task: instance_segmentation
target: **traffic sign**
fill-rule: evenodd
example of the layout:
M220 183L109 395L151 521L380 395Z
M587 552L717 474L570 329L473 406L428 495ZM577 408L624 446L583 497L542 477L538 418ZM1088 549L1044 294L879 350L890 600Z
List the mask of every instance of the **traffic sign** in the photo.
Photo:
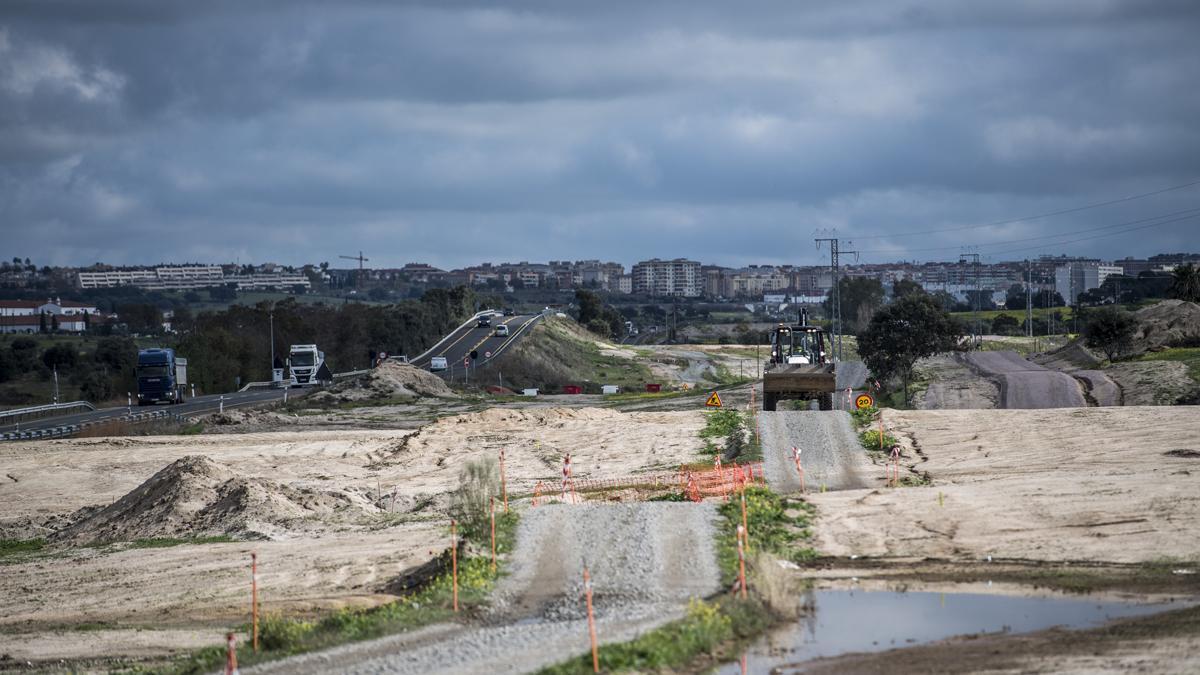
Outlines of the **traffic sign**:
M388 356L387 352L383 351L380 351L378 355L379 360L385 360L389 357Z
M869 408L874 405L874 399L870 394L864 393L858 396L855 401L856 407L861 410Z
M486 351L485 354L485 359L491 358L492 354L490 351Z
M718 393L714 391L710 395L705 403L706 407L722 407L722 403Z
M472 360L474 360L478 359L478 351L476 350L472 350L469 355Z
M465 357L463 360L464 367L470 367L471 361L469 357Z

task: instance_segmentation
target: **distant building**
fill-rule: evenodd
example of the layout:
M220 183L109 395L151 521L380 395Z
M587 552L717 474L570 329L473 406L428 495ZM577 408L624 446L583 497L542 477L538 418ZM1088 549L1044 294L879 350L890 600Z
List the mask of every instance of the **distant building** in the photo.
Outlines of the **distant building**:
M167 291L194 290L233 284L240 290L250 290L274 288L312 287L307 275L283 272L281 267L273 264L262 265L262 273L238 274L231 267L231 274L227 274L221 265L160 266L155 268L89 271L78 271L78 286L83 289L107 288L122 286L134 286L148 290Z
M703 279L700 262L683 259L666 260L654 259L635 264L632 269L632 289L634 293L666 297L700 297L703 292Z
M1099 274L1100 266L1098 261L1075 261L1057 267L1055 271L1055 289L1064 299L1068 305L1074 304L1079 295L1090 289L1099 287L1101 283Z

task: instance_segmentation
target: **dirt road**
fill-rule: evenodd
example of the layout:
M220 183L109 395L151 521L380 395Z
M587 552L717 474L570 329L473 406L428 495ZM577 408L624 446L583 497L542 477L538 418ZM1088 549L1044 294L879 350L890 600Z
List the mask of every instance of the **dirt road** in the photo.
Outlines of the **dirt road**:
M870 465L852 429L849 415L842 411L766 411L759 413L763 439L764 469L769 483L774 490L783 493L799 492L801 488L799 475L792 457L792 447L799 448L808 490L820 490L823 485L828 491L869 487L862 473Z
M411 635L396 636L316 654L292 658L246 671L257 673L324 673L333 668L344 673L485 673L534 671L588 650L586 615L582 598L582 570L585 562L592 573L598 636L602 642L624 641L653 626L681 615L689 598L706 596L718 590L718 572L713 545L715 509L711 504L650 503L621 505L617 504L553 505L524 512L510 571L493 595L493 607L483 625L434 627Z
M1084 407L1088 405L1081 384L1071 376L1028 361L1014 351L996 351L992 352L971 352L965 356L965 362L978 372L999 384L1001 407L1011 409L1026 409Z

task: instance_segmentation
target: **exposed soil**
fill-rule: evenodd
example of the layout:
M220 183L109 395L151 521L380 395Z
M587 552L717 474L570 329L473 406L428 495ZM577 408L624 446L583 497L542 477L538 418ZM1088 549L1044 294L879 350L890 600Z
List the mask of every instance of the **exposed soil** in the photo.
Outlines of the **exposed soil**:
M561 477L562 456L570 451L576 477L617 477L645 471L662 471L696 460L703 417L699 412L621 414L612 410L535 408L527 410L498 409L441 420L420 430L298 431L220 435L57 440L0 445L0 464L13 478L0 481L0 537L61 539L39 553L5 557L0 578L0 653L44 663L78 656L80 639L71 626L105 623L105 641L87 640L95 659L147 655L220 642L224 629L244 622L251 550L258 551L264 611L307 614L348 605L369 606L393 599L385 593L390 581L431 560L448 542L445 508L466 462L495 457L504 449L511 498L526 498L539 480L552 491ZM79 541L232 533L237 536L267 536L269 540L149 547L126 543L80 546Z
M1137 310L1134 315L1140 325L1134 339L1135 353L1170 346L1176 346L1193 343L1200 341L1200 304L1178 300L1164 300L1153 305Z
M915 397L916 407L920 409L989 409L998 407L1000 396L1000 389L996 384L976 374L952 354L941 354L920 361L916 366L917 376L929 383L923 394Z
M1191 459L1164 455L1186 439L1200 438L1200 417L1189 407L1124 407L1069 410L921 411L883 411L885 427L903 441L902 473L932 479L930 486L885 489L886 468L880 457L871 479L878 488L811 495L820 515L815 527L816 547L827 554L963 560L998 559L1139 563L1165 557L1200 561L1200 473Z

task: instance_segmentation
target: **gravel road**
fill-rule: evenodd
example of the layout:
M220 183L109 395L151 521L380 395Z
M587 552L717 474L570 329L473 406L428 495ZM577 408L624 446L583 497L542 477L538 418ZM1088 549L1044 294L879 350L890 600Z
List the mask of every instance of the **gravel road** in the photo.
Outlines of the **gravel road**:
M653 627L682 616L689 598L706 596L718 590L719 576L713 544L716 514L715 505L678 503L550 505L527 511L522 516L515 553L494 594L492 608L476 625L442 624L399 635L292 658L245 670L249 673L323 673L333 671L358 674L435 673L516 673L533 671L587 651L589 643L582 591L582 569L585 559L592 575L598 636L601 642L624 642Z
M1067 374L1030 362L1015 352L1009 351L971 352L965 356L965 362L982 375L997 382L1001 390L1001 407L1012 409L1083 407L1088 405L1079 381Z
M807 489L819 489L823 485L829 490L852 489L870 486L863 477L871 465L852 428L850 416L842 411L777 411L759 413L763 439L764 468L769 485L781 494L799 492L801 486L792 455L792 446L801 448L801 458Z

